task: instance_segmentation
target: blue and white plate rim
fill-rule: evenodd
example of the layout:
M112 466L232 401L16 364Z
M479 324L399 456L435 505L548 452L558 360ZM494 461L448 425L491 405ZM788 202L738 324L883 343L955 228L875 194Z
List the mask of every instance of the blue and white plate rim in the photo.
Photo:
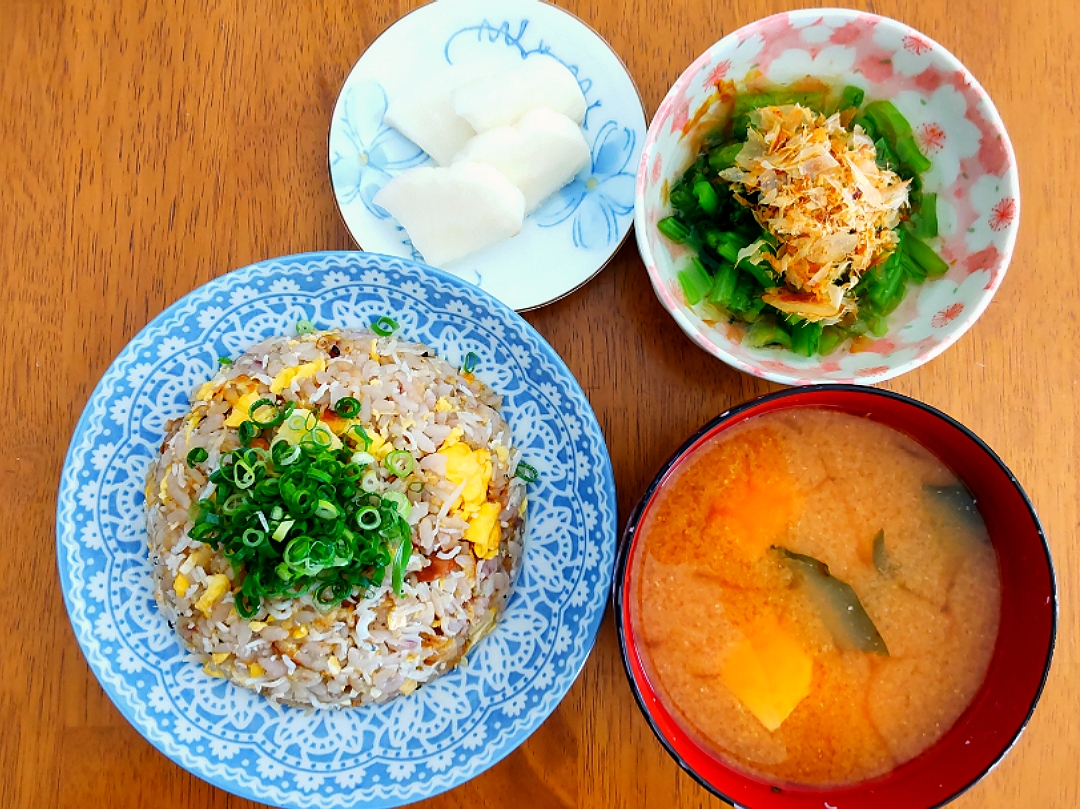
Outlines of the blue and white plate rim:
M365 249L362 240L358 237L345 214L344 203L333 181L333 153L334 122L345 91L349 86L356 68L374 42L390 34L393 28L412 16L423 13L442 0L430 0L394 20L365 47L343 78L335 96L334 112L326 134L326 168L335 202L335 210L351 242L361 250ZM575 13L549 0L516 0L523 5L527 2L547 7L563 14L588 30L621 67L637 100L642 118L640 132L634 131L635 139L628 164L629 174L635 180L649 122L640 89L624 59L594 27ZM579 277L570 285L565 285L558 293L533 300L525 304L512 306L517 312L527 312L559 301L585 286L610 264L625 243L635 227L632 201L625 226L614 243L610 244L606 257L586 276ZM541 39L538 46L539 51L553 55L550 44ZM422 263L424 259L415 251L407 237L403 243L413 251L413 259ZM544 205L530 216L540 215L555 202L554 198L546 201ZM587 102L586 123L589 115L599 105L595 102ZM600 140L590 144L590 151L594 152ZM604 127L614 126L621 122L609 121ZM570 210L565 222L573 218L574 210ZM524 34L524 25L518 35Z
M56 527L57 561L66 613L73 614L69 564L64 553L63 531L71 533L75 527L65 525L61 512L66 492L79 486L69 473L79 443L86 439L92 402L140 338L166 324L191 296L218 286L241 281L264 264L283 261L295 263L300 273L305 263L337 257L347 260L353 257L412 266L460 289L469 295L501 309L514 321L532 334L546 355L584 406L583 414L603 443L603 436L584 391L562 359L538 332L511 308L452 274L405 258L360 251L315 251L264 259L226 273L201 285L168 306L132 337L110 364L95 386L78 420L66 453L58 488ZM616 547L616 527L613 517L612 524L595 529L611 535L602 551L603 559L599 567L605 583L593 598L600 605L584 635L584 650L573 669L558 684L561 691L554 703L516 737L509 740L478 769L430 791L411 795L403 800L379 798L355 804L366 809L395 807L434 796L453 788L489 769L516 749L544 722L565 696L580 674L594 645L610 594L612 566ZM84 638L73 624L73 631L83 654L100 685L123 716L152 746L175 763L209 783L230 793L265 803L268 798L243 784L221 782L213 773L197 772L166 750L145 731L133 708L102 675L89 652ZM605 444L601 443L602 454L606 463L603 473L603 495L616 515L617 511L614 477Z

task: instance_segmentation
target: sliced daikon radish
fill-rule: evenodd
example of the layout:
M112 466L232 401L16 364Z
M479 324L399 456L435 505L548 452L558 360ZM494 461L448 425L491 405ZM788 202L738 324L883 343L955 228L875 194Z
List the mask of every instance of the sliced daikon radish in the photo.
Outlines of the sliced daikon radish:
M489 245L517 235L521 231L526 203L521 191L499 170L484 164L463 162L446 168L420 167L408 170L394 178L374 196L374 202L394 216L407 232L413 244L429 264L442 266Z
M514 124L529 111L540 108L548 108L567 116L579 124L583 122L586 110L586 101L575 77L566 67L551 57L536 56L526 60L514 69L475 79L460 86L454 93L454 105L458 114L480 133L498 126Z
M425 81L410 82L407 90L392 100L384 116L384 121L416 144L441 165L449 165L454 154L464 146L476 133L470 124L455 112L453 97L455 89L493 71L490 63L476 63L471 65L451 66Z
M547 198L570 182L590 161L590 150L578 124L564 115L545 108L528 112L516 125L495 127L471 139L454 158L454 162L470 161L491 165L506 175L524 194L527 214L532 212Z

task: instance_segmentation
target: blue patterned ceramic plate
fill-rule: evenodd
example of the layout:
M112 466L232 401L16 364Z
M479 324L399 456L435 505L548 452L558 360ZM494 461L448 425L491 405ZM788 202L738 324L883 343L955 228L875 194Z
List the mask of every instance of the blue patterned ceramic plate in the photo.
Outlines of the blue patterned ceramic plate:
M64 595L74 631L98 680L125 717L159 750L192 773L234 794L284 807L328 809L396 806L429 797L466 781L507 755L544 721L569 689L593 644L609 590L616 539L615 491L605 442L584 394L560 358L528 324L496 300L454 277L405 260L361 253L320 253L269 260L218 278L175 303L134 338L104 375L78 423L63 470L57 516L58 559ZM478 376L504 396L504 410L516 443L542 475L530 488L524 562L504 618L462 666L412 695L383 706L313 712L279 706L220 679L210 679L187 655L154 604L143 514L145 472L164 435L166 421L186 413L189 390L215 372L217 356L235 354L266 337L287 332L306 317L322 327L364 325L389 312L401 323L403 336L432 345L453 363L472 350L482 358Z
M514 309L535 308L566 295L592 278L610 260L629 232L633 217L635 177L646 130L642 102L625 67L604 40L575 16L538 0L436 0L404 17L384 32L362 55L345 82L333 114L329 139L331 181L341 214L354 239L366 250L420 259L401 226L371 199L393 176L409 168L432 163L423 151L382 121L389 101L408 83L452 65L477 61L523 60L548 55L556 58L575 73L589 106L583 127L593 155L590 163L575 180L528 217L520 235L450 264L446 269L488 291Z

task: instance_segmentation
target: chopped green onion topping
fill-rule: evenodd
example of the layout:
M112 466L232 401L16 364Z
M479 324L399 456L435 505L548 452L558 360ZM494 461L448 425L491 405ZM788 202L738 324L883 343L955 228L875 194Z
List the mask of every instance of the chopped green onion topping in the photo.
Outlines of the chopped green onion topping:
M246 448L260 431L258 426L252 421L248 420L241 423L238 429L238 436L241 443Z
M189 468L193 468L198 464L204 462L208 459L209 455L206 449L201 447L196 447L189 451L186 457L186 462Z
M387 470L398 477L404 477L411 473L415 465L415 460L409 451L402 450L396 450L387 454L384 460L384 465Z
M286 419L285 423L289 430L298 433L307 433L316 427L319 422L318 416L312 412L305 413L294 413Z
M399 324L394 320L387 316L381 316L372 323L372 331L381 336L389 336L399 328Z
M268 450L242 446L224 455L220 467L210 474L214 493L192 505L190 537L221 551L236 571L243 572L241 589L234 596L235 608L244 619L255 618L267 598L294 598L310 593L320 607L329 608L348 598L361 597L388 576L399 594L403 591L405 570L411 551L411 529L404 517L409 500L401 493L379 496L380 483L373 468L362 472L347 447L334 450L314 442L313 446L292 445L279 438ZM268 405L258 403L253 411L265 419ZM244 432L259 431L254 422L248 421Z
M329 449L333 444L334 436L330 428L323 424L318 423L301 438L300 443L301 448L308 450Z
M537 469L533 466L525 462L519 462L515 471L515 476L521 479L527 483L532 483L537 481L540 475Z
M271 445L271 460L274 466L280 469L291 465L297 462L300 458L302 451L299 445L294 445L283 439L278 439Z
M355 397L347 396L338 400L334 407L334 412L342 418L351 419L359 415L361 408L361 404Z
M372 440L363 427L355 424L345 431L345 437L348 437L355 441L362 442L365 451L372 445Z
M366 470L361 479L360 487L364 492L373 493L378 491L379 487L379 481L378 476L374 469Z
M218 364L224 366L230 365L234 362L230 357L220 356L217 359Z
M411 533L407 531L400 535L394 552L392 572L392 585L396 593L401 594L403 587L404 573L412 552Z
M295 328L297 335L304 335L313 333L316 330L314 324L309 320L304 319L297 322Z
M381 517L378 510L370 505L360 509L356 512L355 519L358 528L362 530L373 530L381 525Z
M315 515L323 519L332 520L336 518L340 512L337 506L329 500L324 499L319 501L318 505L315 511Z
M362 468L375 462L375 458L367 452L359 451L361 452L355 452L351 457L351 463L356 469L361 470Z
M259 547L265 541L265 532L253 528L249 528L244 531L241 537L241 540L245 546L253 548Z
M268 398L263 398L253 403L249 409L249 414L252 424L261 429L274 428L283 423L293 412L295 408L295 402L290 401L280 408L275 401Z
M383 494L383 498L384 502L389 502L394 504L402 518L407 520L412 508L412 504L404 494L394 491L390 491Z
M477 354L471 351L465 355L460 371L463 374L472 374L478 365L480 360Z

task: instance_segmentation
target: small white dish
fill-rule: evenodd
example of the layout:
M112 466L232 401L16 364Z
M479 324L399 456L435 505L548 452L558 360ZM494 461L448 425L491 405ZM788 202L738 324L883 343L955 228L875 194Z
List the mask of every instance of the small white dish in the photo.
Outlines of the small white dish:
M377 191L393 176L411 167L435 164L426 153L383 121L387 105L408 83L473 60L517 62L531 58L554 57L575 73L588 105L583 129L591 150L590 164L567 186L550 197L537 211L527 216L521 234L447 265L444 269L477 285L516 310L533 309L561 298L587 282L605 266L628 235L633 220L634 182L646 130L644 111L638 91L621 60L597 33L576 17L541 0L435 0L395 22L366 50L347 77L334 109L329 136L330 179L342 217L353 239L365 250L423 261L399 223L371 201Z

